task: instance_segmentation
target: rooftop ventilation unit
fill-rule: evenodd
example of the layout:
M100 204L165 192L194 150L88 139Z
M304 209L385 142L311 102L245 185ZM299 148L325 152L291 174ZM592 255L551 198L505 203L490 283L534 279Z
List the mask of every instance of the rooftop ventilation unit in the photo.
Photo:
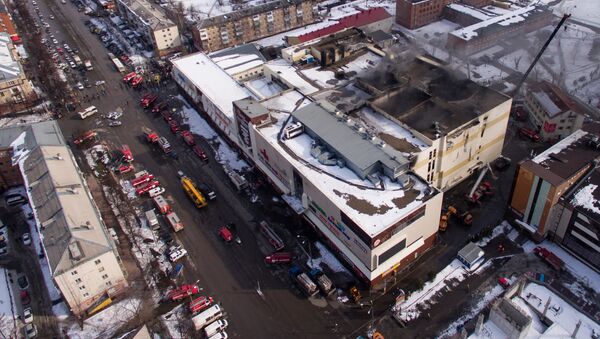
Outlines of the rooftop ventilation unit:
M63 160L63 159L60 154L61 153L57 153L54 157L54 159L59 160Z
M406 174L401 174L403 175L398 176L396 180L403 188L405 190L412 188L414 185L414 181L410 176Z
M74 194L78 194L78 190L75 188L70 188L66 190L69 191L67 192Z
M302 123L298 122L290 124L284 128L284 135L285 139L291 139L303 133L304 129Z
M77 260L77 261L83 258L83 253L82 253L77 240L73 242L71 242L68 246L69 252L72 260Z

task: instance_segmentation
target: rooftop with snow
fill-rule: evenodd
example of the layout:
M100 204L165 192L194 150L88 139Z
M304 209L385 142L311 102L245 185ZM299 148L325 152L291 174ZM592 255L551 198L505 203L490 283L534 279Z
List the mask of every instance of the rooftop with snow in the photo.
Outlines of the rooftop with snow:
M543 152L536 156L531 160L524 161L522 165L526 168L536 169L536 173L544 175L546 180L554 184L559 184L571 177L588 165L595 159L600 159L600 150L593 141L600 137L600 124L596 123L587 123L582 130L576 131L567 137L558 142Z
M21 69L19 64L15 59L9 47L12 43L10 37L7 33L3 32L0 35L0 78L3 81L12 79L18 77L21 72Z
M507 13L487 19L477 23L457 30L449 33L457 38L468 41L474 38L482 38L495 31L502 30L507 30L512 25L521 23L539 16L547 15L550 13L544 5L532 5L531 6L523 7Z
M258 129L268 142L310 182L333 202L367 234L372 237L383 231L392 223L413 211L438 192L423 181L403 168L404 163L400 154L396 160L389 157L394 151L389 149L390 154L385 153L376 139L364 139L361 131L353 128L347 120L339 120L335 113L335 107L325 102L310 104L292 113L293 119L289 119L290 115L286 113L273 114L273 122ZM301 121L308 122L302 118L313 113L322 115L320 121L327 120L327 126L334 128L329 136L315 124L309 123L310 132L306 132L289 139L280 138L280 132L291 124L297 123L296 118L302 117ZM372 173L369 179L361 170L359 164L373 163L373 161L389 161L389 166L397 165L397 172L391 171L379 162L374 165L381 171ZM355 151L344 149L340 138L344 139L348 148L356 148ZM362 151L374 153L365 155Z
M582 208L584 214L589 216L593 220L600 220L600 169L595 169L581 184L578 190L575 191L570 201L571 205Z

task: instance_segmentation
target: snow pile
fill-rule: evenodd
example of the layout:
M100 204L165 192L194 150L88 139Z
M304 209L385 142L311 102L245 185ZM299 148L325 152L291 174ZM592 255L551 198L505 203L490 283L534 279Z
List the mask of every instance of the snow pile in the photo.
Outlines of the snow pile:
M594 193L597 189L599 185L589 184L578 191L574 196L572 202L574 205L582 207L597 214L600 214L600 205L594 196Z
M112 305L84 321L82 329L76 322L66 331L69 338L91 339L100 338L107 338L112 337L117 330L123 325L136 318L141 310L141 300L136 298L129 298Z
M237 171L243 171L250 167L247 162L241 159L238 154L227 145L227 144L199 114L196 110L192 108L186 100L180 95L176 97L183 102L182 122L189 125L189 128L192 133L200 135L209 141L215 152L215 159L221 164Z
M399 305L399 316L403 321L407 322L418 318L422 311L429 308L430 304L435 303L435 300L431 300L437 293L443 290L448 290L452 287L456 286L468 276L468 272L464 268L463 264L458 259L454 259L451 263L438 273L432 281L427 281L421 290L413 292L403 303Z
M185 338L185 327L181 325L188 319L186 315L184 304L182 304L174 308L169 312L161 316L160 318L162 322L165 326L167 330L169 338Z
M476 243L478 246L483 247L487 245L491 240L495 238L501 234L505 234L512 230L512 228L508 222L504 220L503 222L496 226L493 230L491 235L487 237L485 237Z
M314 243L316 248L317 248L320 256L319 258L314 258L317 256L313 253L312 261L309 257L307 265L312 268L320 268L323 264L330 268L334 272L351 274L337 259L323 244L318 241Z
M471 307L471 309L449 325L447 329L439 334L438 337L443 338L453 337L458 331L459 326L461 326L478 314L489 304L501 294L505 290L499 285L495 285L494 288L484 293L480 300L476 304Z

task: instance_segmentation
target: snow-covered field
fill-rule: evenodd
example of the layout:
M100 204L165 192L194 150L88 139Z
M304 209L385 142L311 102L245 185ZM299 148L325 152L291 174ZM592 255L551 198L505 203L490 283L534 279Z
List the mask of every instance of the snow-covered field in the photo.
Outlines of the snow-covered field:
M105 309L101 312L89 318L83 322L83 330L78 323L74 323L67 331L69 338L76 339L85 339L108 338L113 336L116 330L131 320L135 318L140 311L141 299L129 298L117 303Z
M320 255L317 259L315 253L313 253L313 258L307 260L307 266L314 268L321 268L322 263L323 264L329 267L332 271L340 273L342 272L351 275L351 274L337 259L323 244L318 241L314 243Z

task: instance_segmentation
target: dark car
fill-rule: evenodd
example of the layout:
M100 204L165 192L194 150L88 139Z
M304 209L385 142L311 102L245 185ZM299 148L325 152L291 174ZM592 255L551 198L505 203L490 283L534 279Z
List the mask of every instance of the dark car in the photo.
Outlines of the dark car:
M17 280L18 285L21 290L26 290L29 286L28 280L27 279L25 275L21 275Z
M22 304L23 305L25 306L30 304L31 300L31 299L28 292L26 291L21 291L20 293L20 297Z

